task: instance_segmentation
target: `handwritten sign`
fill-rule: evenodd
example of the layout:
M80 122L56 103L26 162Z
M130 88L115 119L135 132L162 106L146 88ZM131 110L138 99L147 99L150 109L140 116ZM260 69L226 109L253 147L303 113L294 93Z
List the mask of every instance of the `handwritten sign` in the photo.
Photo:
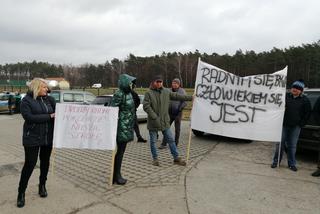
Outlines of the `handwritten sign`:
M56 113L53 144L57 148L68 148L114 150L115 149L118 117L118 108L92 105L59 104L56 104Z
M208 133L237 138L266 141L280 141L281 137L282 125L285 106L286 79L287 75L287 68L274 73L243 77L239 77L212 65L202 62L199 59L195 89L195 98L192 111L191 128Z

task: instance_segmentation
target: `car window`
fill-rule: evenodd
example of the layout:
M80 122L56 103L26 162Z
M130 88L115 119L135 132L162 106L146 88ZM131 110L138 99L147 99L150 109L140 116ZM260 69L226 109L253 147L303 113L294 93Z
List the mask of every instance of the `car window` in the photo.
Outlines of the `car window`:
M309 99L311 103L312 107L313 108L316 101L320 95L320 92L305 92L306 95Z
M93 100L92 104L105 105L105 104L108 105L112 98L113 97L100 96L102 97L96 97L94 101Z
M95 98L96 97L90 94L86 94L86 101L88 102L92 102Z
M63 96L63 101L66 102L73 102L73 94L69 93L64 93Z
M74 94L74 98L73 96L74 102L84 102L84 95L82 94Z
M52 97L57 101L55 102L60 103L60 93L52 92L51 91L50 96Z

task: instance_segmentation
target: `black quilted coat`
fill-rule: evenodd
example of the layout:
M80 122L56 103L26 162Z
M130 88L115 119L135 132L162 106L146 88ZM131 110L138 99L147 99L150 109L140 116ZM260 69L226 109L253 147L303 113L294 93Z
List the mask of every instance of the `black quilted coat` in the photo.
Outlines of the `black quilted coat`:
M22 141L24 146L37 146L48 145L48 146L52 145L53 138L54 120L50 116L50 114L55 112L55 101L53 97L47 96L38 96L35 100L32 93L28 92L26 96L22 99L21 104L21 113L25 121L23 127L23 137Z

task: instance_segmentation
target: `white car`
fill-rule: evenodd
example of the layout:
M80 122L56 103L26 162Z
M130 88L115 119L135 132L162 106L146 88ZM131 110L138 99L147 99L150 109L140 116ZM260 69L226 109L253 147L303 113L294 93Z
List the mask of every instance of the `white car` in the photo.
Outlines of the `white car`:
M136 111L138 121L146 121L147 119L147 114L143 109L143 105L142 105L144 97L144 95L139 95L140 100L140 104L138 108L137 109L137 113Z
M93 88L97 88L97 89L102 87L102 84L100 83L95 83L97 84L93 84L92 87Z

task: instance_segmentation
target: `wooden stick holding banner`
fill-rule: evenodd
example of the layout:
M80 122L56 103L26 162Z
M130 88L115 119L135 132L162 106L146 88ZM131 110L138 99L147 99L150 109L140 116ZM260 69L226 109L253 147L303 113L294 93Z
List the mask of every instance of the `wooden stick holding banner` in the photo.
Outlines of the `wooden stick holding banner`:
M109 185L112 186L113 182L114 167L115 158L116 150L117 149L113 150L112 151L112 159L110 172L111 172L109 180Z
M53 146L52 155L52 162L51 160L52 168L52 176L56 175L55 174L55 154L56 156L55 152L55 148Z
M190 154L191 140L191 133L192 129L191 128L191 122L190 120L189 131L189 138L187 148L186 163L187 165L188 163L188 162Z
M195 91L196 91L194 88L194 92L192 96L193 96L192 99L191 111L190 116L189 132L188 142L187 149L186 160L186 164L188 164L188 162L190 155L191 139L191 134L192 130L191 126L192 110L195 97ZM201 60L199 56L198 61L198 68L199 66L200 60Z
M192 134L191 136L192 129L191 126L191 121L192 111L191 110L190 116L189 132L188 142L187 149L186 160L186 164L188 164L188 162L190 155L191 139ZM195 96L195 92L193 95L192 102L192 104L191 109L192 110L194 100Z

